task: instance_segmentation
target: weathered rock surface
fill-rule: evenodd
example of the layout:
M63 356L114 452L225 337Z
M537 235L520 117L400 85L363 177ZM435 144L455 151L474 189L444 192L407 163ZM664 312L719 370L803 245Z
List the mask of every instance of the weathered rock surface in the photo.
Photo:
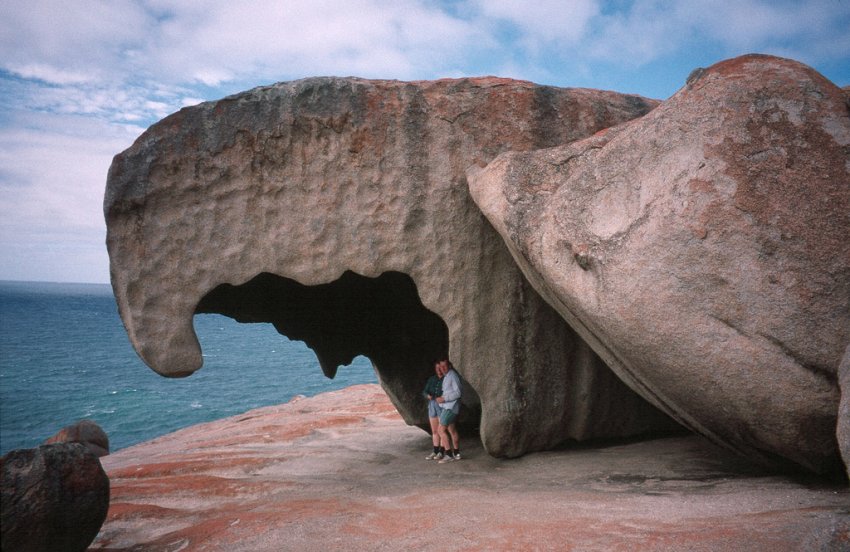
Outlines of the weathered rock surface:
M96 457L101 457L109 454L109 440L107 434L95 421L84 419L62 429L53 436L46 440L45 444L69 442L74 442L84 444Z
M13 552L64 552L85 551L95 538L106 517L109 505L109 480L97 457L82 444L76 443L47 444L33 449L12 450L0 459L2 510L0 517L1 550Z
M841 453L846 469L848 479L850 479L850 344L846 349L842 360L839 367L838 379L841 390L841 399L839 404L838 425L836 433Z
M193 427L112 454L102 459L112 481L113 496L108 517L91 550L165 552L192 550L236 552L370 550L538 550L692 552L740 551L838 551L850 548L850 488L812 479L795 479L754 473L740 458L695 435L638 442L609 443L600 447L578 447L528 455L514 461L491 458L473 439L462 443L465 460L444 466L423 460L431 440L417 429L406 426L378 385L350 388Z
M684 425L751 458L773 465L788 460L818 472L841 470L835 434L839 397L837 368L850 338L850 121L843 91L814 71L796 61L753 55L725 61L694 75L683 89L643 118L566 146L532 152L504 154L469 178L472 196L502 236L533 285L629 385Z
M545 87L525 82L489 78L410 83L354 79L316 78L255 89L226 99L181 110L145 131L132 147L114 158L104 200L113 288L131 341L143 360L162 375L186 376L201 366L202 356L191 322L195 312L219 312L244 322L272 322L283 335L305 342L315 351L327 376L360 353L371 359L386 390L408 423L428 425L420 393L435 356L448 353L466 381L466 426L478 429L489 453L511 456L550 447L569 439L624 435L671 427L673 423L627 388L526 282L502 241L470 199L464 173L471 163L485 163L505 150L526 150L568 142L646 113L658 103L639 97L599 91Z

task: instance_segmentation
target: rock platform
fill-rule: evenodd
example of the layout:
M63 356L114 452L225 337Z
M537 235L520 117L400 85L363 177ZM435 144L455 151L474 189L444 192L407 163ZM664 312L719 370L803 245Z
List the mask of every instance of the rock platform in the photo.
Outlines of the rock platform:
M101 458L111 480L112 498L107 520L90 550L129 551L400 550L677 550L705 551L728 550L850 550L850 489L817 478L767 475L696 434L641 441L612 441L574 446L503 461L489 456L478 442L463 441L463 461L442 465L423 460L431 445L427 433L405 424L379 385L360 385L188 428Z

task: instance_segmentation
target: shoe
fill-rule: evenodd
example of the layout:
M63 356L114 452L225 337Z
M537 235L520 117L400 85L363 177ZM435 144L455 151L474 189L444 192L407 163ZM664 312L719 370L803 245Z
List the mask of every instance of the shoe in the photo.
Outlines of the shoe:
M442 459L437 462L441 464L453 462L455 459L454 457L450 456L446 456Z
M442 452L438 452L434 457L433 459L439 461L443 459L444 458L444 454Z
M461 454L459 453L455 453L454 455L454 459L457 461L461 460Z
M439 453L432 452L427 456L424 458L427 460L433 460L437 459Z

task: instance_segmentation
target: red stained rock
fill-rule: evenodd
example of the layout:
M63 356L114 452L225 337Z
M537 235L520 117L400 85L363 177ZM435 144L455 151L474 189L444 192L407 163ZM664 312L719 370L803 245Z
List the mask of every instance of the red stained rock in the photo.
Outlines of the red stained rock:
M68 442L75 442L83 444L97 457L101 457L109 454L109 440L107 434L98 424L91 420L84 419L62 429L56 434L45 441L45 444Z
M107 520L91 550L204 551L250 552L289 550L644 550L663 551L766 550L839 550L850 544L849 490L820 481L800 481L762 473L696 435L635 443L617 442L528 455L519 460L499 460L486 455L479 442L463 442L464 460L444 466L423 460L430 447L430 438L417 429L406 426L378 385L362 385L190 428L114 453L103 460L112 479L114 495ZM292 427L312 427L310 432L287 431ZM273 427L284 437L269 439Z

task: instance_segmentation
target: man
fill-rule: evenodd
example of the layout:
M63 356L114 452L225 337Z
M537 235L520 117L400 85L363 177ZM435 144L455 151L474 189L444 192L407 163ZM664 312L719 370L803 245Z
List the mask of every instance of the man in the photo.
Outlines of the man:
M459 447L459 438L455 423L460 409L461 389L461 381L451 362L443 359L439 364L443 373L442 384L442 395L436 399L441 408L439 419L439 429L441 445L445 450L444 457L438 463L447 463L461 459Z

